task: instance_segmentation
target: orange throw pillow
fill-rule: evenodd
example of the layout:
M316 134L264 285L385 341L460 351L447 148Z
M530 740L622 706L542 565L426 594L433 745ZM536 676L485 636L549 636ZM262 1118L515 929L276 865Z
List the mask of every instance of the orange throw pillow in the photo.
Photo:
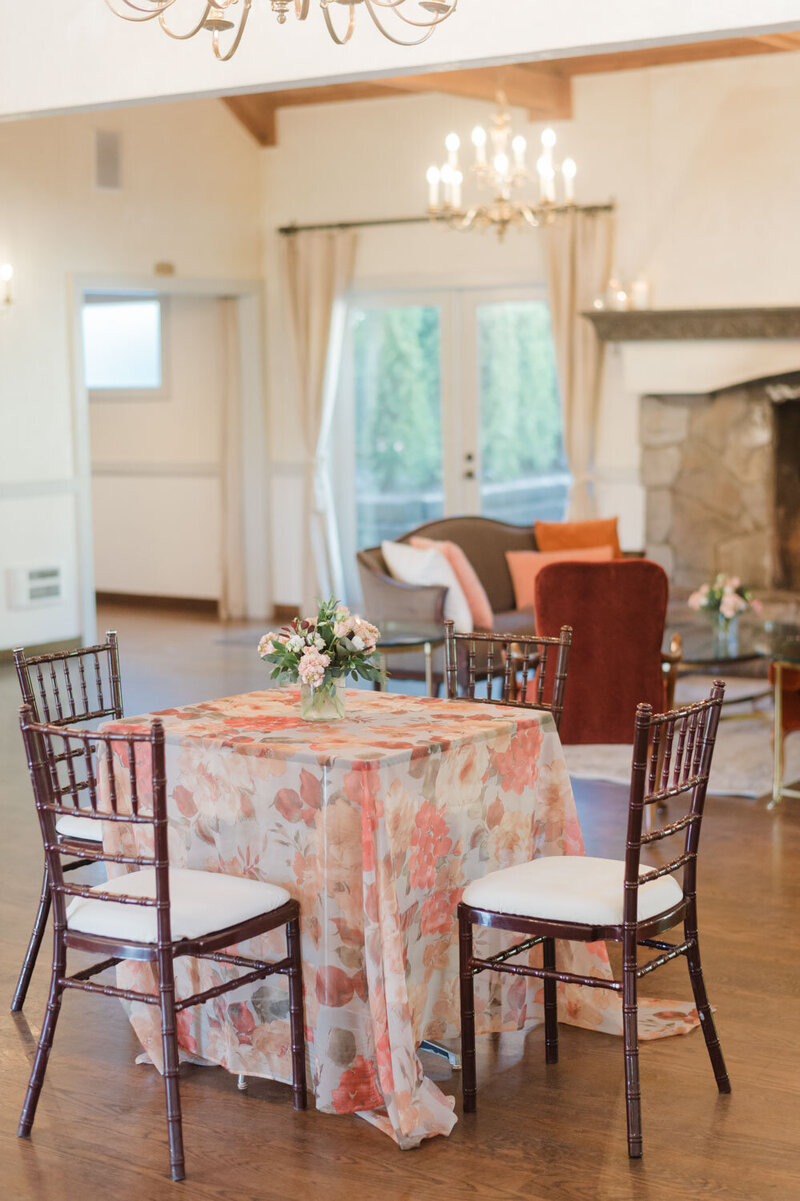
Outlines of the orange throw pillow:
M479 630L492 631L494 624L494 615L486 592L476 572L462 548L452 541L438 541L415 535L409 541L411 546L418 549L435 549L447 559L464 593L472 616L474 628Z
M589 562L608 561L614 559L613 546L606 546L549 552L529 551L508 551L505 555L511 575L518 609L533 607L536 576L543 567L551 563L560 562Z
M618 535L618 518L614 518L584 521L546 522L538 521L534 523L534 530L538 551L550 552L598 547L612 547L612 558L622 558Z

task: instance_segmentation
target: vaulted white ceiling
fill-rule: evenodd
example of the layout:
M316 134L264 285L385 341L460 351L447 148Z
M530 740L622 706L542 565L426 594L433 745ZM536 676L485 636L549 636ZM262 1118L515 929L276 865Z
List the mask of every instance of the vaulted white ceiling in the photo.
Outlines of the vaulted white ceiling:
M422 47L400 48L381 38L363 13L352 43L337 48L328 37L315 0L307 23L278 26L267 0L255 0L249 27L237 55L227 65L215 61L204 35L186 43L167 40L154 21L134 26L115 18L103 0L34 0L13 4L7 1L0 33L0 118L182 97L280 89L329 82L476 65L576 55L600 50L800 28L799 0L656 0L462 0L456 13ZM178 0L189 16L202 0Z

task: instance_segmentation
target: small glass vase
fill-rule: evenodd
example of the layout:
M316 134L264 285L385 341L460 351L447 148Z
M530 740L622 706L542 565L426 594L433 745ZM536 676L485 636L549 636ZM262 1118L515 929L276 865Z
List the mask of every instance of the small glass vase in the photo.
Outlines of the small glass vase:
M307 721L329 721L340 720L345 717L345 677L338 677L316 688L301 683L300 698L300 716Z
M713 653L726 657L735 656L738 652L739 631L738 626L738 616L727 618L718 610L715 616L715 622L713 632Z

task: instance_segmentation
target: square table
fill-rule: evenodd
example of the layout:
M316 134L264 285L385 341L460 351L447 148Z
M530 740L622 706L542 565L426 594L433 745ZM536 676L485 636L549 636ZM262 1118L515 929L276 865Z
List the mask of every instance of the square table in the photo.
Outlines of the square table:
M541 855L584 853L567 770L553 719L546 711L359 691L347 692L347 717L337 722L307 723L299 715L299 688L280 688L104 724L104 731L140 729L157 715L165 726L170 854L172 865L268 880L285 887L300 903L309 1078L318 1108L334 1113L358 1113L391 1135L403 1149L453 1129L453 1101L425 1076L417 1052L421 1040L457 1037L459 1029L457 907L464 885L488 872ZM274 977L178 1015L181 1049L234 1072L289 1081L291 1073L286 982ZM543 1020L541 981L485 973L476 983L476 1019L479 1032L514 1030ZM560 985L559 1008L561 1020L611 1033L621 1033L620 998L608 991ZM639 1019L642 1038L685 1032L698 1023L693 1005L643 1000ZM610 972L604 944L559 944L559 965L581 974ZM175 963L178 996L212 985L221 965L182 958ZM133 1027L153 1062L161 1065L159 1018L148 1005L128 1006ZM124 988L153 988L153 965L127 962L116 969ZM129 850L143 827L108 823L103 834L108 851ZM509 944L507 933L478 930L476 943L482 956ZM245 949L265 955L283 953L276 931ZM118 794L122 798L127 771L120 762ZM143 779L140 806L147 803Z

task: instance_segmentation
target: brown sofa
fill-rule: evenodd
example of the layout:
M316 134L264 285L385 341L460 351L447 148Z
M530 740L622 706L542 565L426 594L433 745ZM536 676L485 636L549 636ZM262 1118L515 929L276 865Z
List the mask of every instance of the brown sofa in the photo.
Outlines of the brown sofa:
M484 586L495 617L493 633L522 635L535 633L533 608L517 610L512 582L505 555L508 550L537 550L533 527L509 525L480 516L457 516L426 523L402 536L398 541L406 542L415 535L454 542L462 548ZM388 621L442 625L446 587L408 585L391 577L379 546L358 551L357 559L363 594L365 617L379 626ZM399 678L421 678L423 664L421 655L411 654L393 655L390 664L391 674ZM438 686L442 677L442 654L435 654L435 678Z

